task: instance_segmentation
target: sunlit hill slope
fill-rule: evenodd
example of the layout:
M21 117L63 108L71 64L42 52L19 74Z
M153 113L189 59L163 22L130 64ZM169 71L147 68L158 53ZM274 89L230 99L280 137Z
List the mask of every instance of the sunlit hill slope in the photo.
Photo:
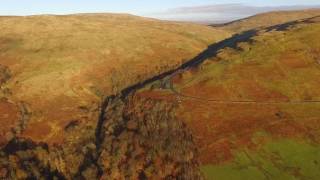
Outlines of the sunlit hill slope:
M264 27L268 27L288 22L302 19L309 18L320 15L320 10L318 9L306 9L308 10L288 11L278 11L259 14L248 18L238 20L228 23L220 25L213 25L214 27L218 27L221 29L233 32L240 32L252 29Z

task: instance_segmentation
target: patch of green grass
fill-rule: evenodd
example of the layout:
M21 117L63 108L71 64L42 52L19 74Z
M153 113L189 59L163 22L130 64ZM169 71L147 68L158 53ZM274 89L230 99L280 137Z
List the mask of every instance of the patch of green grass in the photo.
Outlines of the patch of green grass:
M219 165L206 165L201 167L201 170L206 178L210 180L216 179L221 180L258 180L262 179L283 180L306 179L317 180L320 176L320 145L316 146L302 142L286 139L281 139L281 140L269 142L257 151L254 151L246 149L239 150L235 155L234 161Z
M320 145L315 146L308 144L294 141L290 140L283 140L275 142L269 143L265 146L264 150L271 155L272 153L280 158L277 164L278 168L289 173L295 173L297 178L302 179L304 178L309 179L318 179L320 176Z
M251 167L240 169L234 165L227 165L217 166L207 165L201 167L201 170L204 175L206 179L211 180L259 180L263 180L264 178L263 174L257 169L253 167Z

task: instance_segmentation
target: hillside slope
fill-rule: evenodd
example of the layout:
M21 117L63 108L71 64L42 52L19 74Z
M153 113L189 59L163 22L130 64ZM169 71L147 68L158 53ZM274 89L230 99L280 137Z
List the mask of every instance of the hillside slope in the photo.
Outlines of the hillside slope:
M84 15L80 14L71 16L42 16L20 17L0 17L0 64L8 68L11 76L5 86L11 92L5 97L17 103L25 103L33 114L28 122L24 135L33 139L46 140L58 138L60 131L59 127L67 125L70 121L75 119L82 121L82 117L91 108L97 108L102 97L108 95L146 78L176 66L189 59L212 43L225 38L227 34L217 30L213 30L204 26L163 22L126 15L106 15L100 14ZM47 128L47 134L39 133L37 128ZM45 125L41 122L52 122Z
M320 17L297 22L283 24L275 27L251 31L236 35L210 47L186 65L177 69L167 76L149 84L133 95L135 99L159 102L169 105L175 103L175 112L177 120L186 124L187 129L192 133L194 142L198 150L198 158L203 174L209 179L229 180L246 179L309 179L316 180L320 175L318 170L320 166L320 80Z
M285 23L291 21L299 20L316 16L320 16L320 10L318 9L312 9L308 10L288 11L279 11L264 13L253 16L243 19L238 20L228 23L220 25L212 25L215 27L232 32L236 32L237 33L257 28L266 27L272 26Z
M81 174L87 169L86 164L97 161L99 141L99 123L103 114L104 98L126 87L173 68L190 59L206 48L210 44L226 38L230 35L222 31L199 25L173 23L127 15L105 14L77 14L79 15L57 16L48 15L42 16L12 17L0 17L0 126L0 178L6 177L15 179L36 178L47 176L47 178L60 177L68 179L97 176L102 174L98 166L94 168L95 173Z

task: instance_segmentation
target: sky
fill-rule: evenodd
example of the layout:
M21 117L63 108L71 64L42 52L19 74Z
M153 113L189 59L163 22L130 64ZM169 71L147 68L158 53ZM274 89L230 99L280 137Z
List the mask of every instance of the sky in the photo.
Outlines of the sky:
M1 0L0 9L0 15L24 15L47 14L63 14L86 13L104 12L125 13L156 18L174 20L184 20L199 21L207 19L214 21L224 21L247 16L266 11L275 10L280 10L308 8L317 6L320 7L320 0Z

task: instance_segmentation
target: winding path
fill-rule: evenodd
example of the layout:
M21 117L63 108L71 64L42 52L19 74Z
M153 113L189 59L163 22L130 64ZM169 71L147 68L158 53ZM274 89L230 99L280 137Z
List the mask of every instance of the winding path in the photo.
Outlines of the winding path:
M177 96L179 101L181 100L180 97L190 99L201 101L211 102L219 104L267 104L265 105L272 104L320 104L320 100L316 100L312 101L313 100L307 101L263 101L245 100L233 100L229 101L213 99L210 99L194 96L181 93L174 88L174 84L172 80L172 78L176 75L183 72L179 71L171 75L165 83L169 83L169 89Z

